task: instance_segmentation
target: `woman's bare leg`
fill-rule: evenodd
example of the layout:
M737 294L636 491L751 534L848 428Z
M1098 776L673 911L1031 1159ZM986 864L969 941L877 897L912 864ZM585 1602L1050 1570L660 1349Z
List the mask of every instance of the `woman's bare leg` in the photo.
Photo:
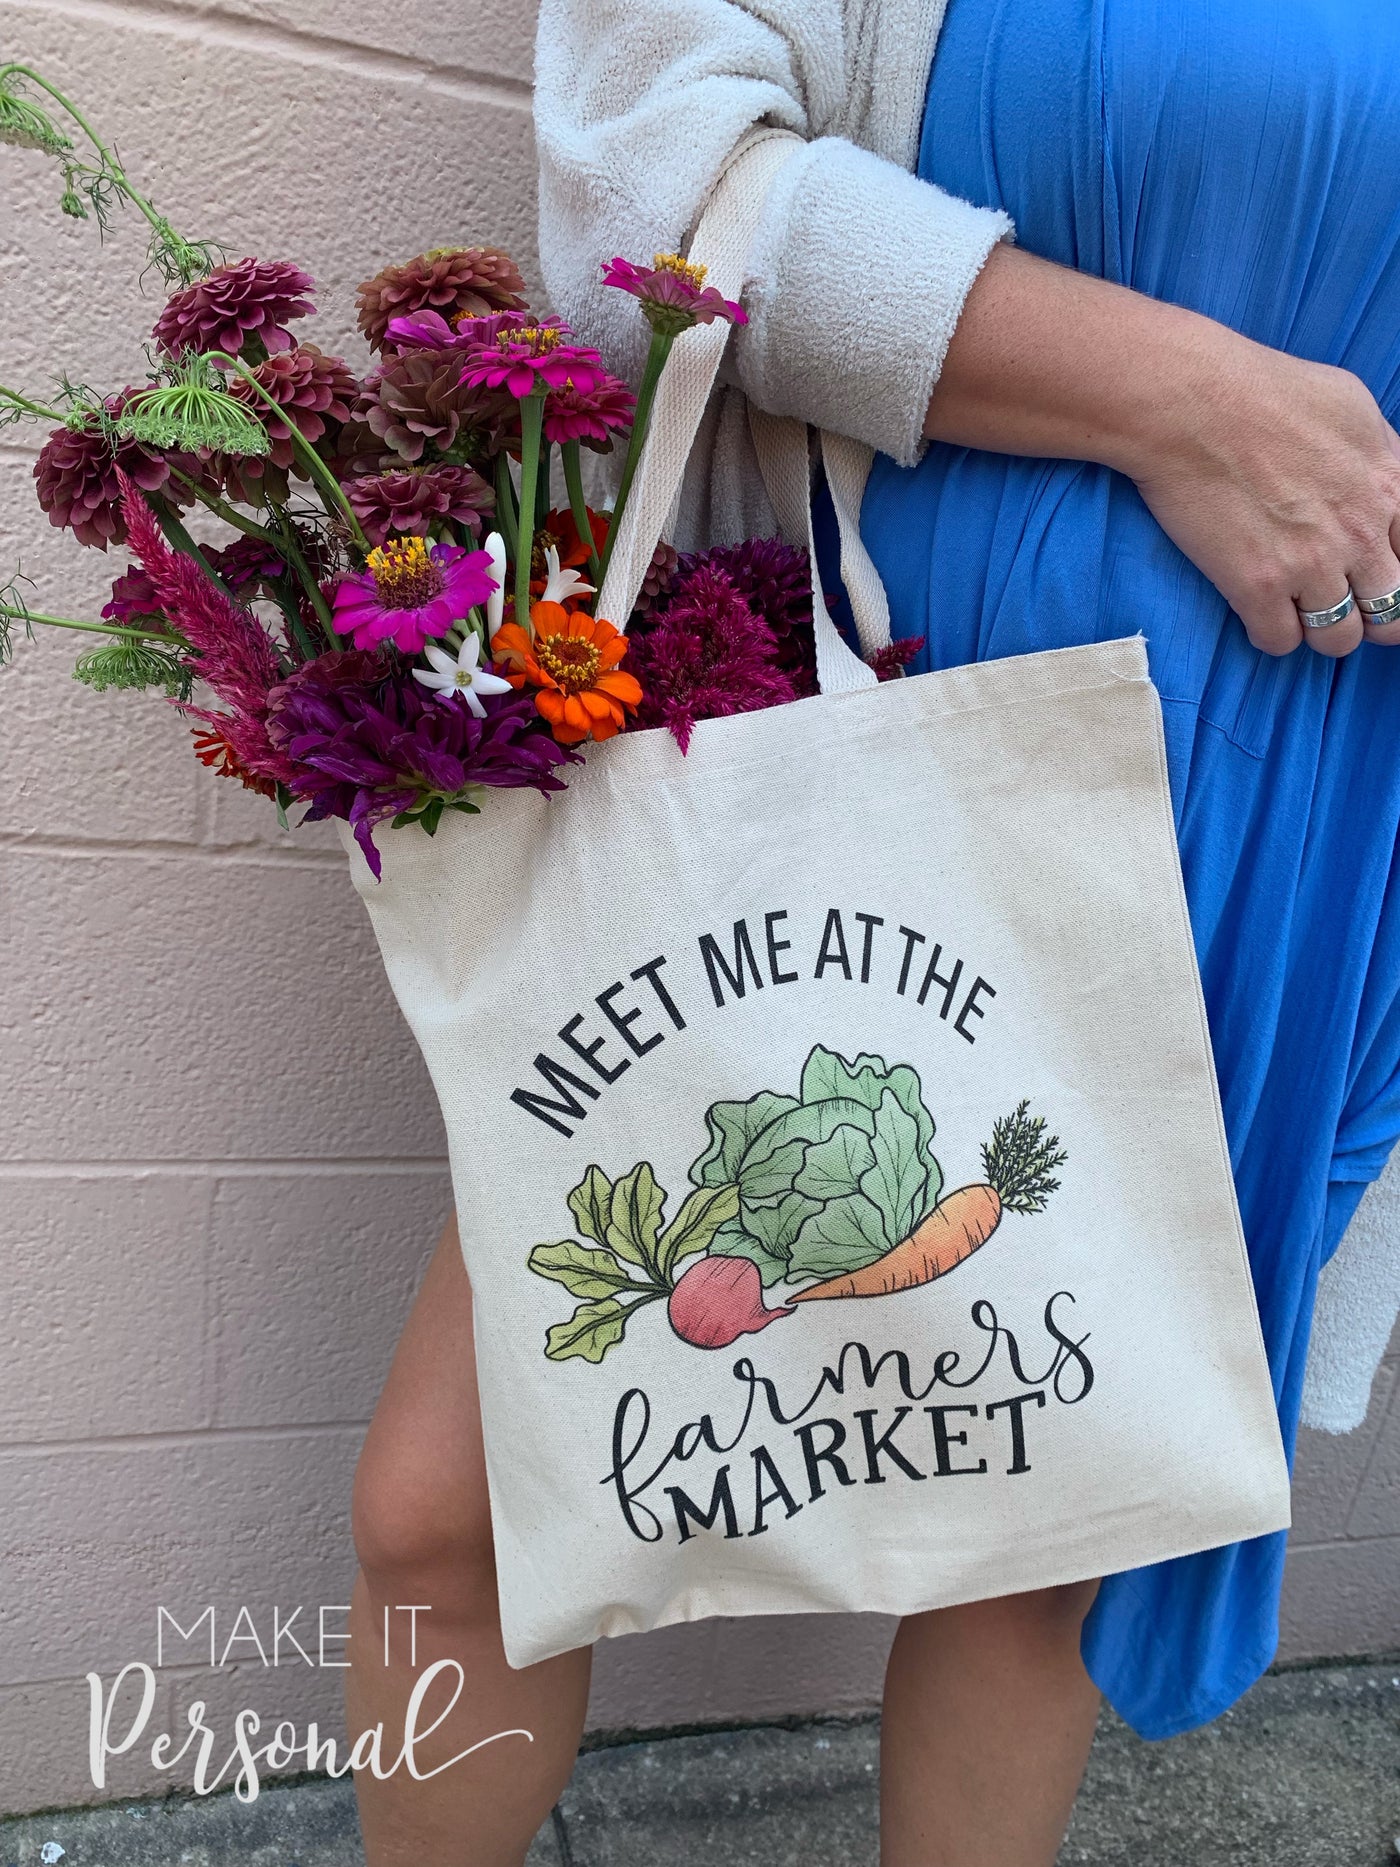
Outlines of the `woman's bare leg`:
M1079 1633L1098 1584L1091 1583L912 1616L901 1622L886 1673L881 1744L881 1867L1053 1867L1086 1763L1096 1721L1099 1698L1080 1661Z
M584 1720L592 1655L585 1648L520 1671L508 1668L501 1645L471 1329L471 1297L454 1225L448 1224L407 1323L365 1444L355 1482L354 1529L361 1570L352 1599L346 1709L351 1738L383 1722L386 1767L402 1744L406 1708L417 1676L438 1659L457 1660L466 1678L451 1717L420 1749L419 1769L430 1769L494 1734L519 1728L534 1735L492 1742L428 1781L415 1781L404 1769L381 1781L359 1770L356 1781L368 1867L518 1867L571 1772ZM450 1676L425 1703L422 1723L429 1723L449 1698ZM411 1617L392 1610L417 1604L432 1610L417 1615L417 1667L410 1663ZM390 1664L384 1665L384 1612L390 1608Z

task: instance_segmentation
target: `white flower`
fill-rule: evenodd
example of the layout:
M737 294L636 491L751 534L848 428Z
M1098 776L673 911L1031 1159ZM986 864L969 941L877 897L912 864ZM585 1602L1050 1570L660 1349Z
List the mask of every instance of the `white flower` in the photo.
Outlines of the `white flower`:
M455 658L434 642L425 644L425 652L432 669L413 668L414 677L424 686L435 691L440 699L449 700L456 694L461 694L476 717L485 718L481 696L511 692L511 682L478 666L481 644L479 635L472 631L466 637Z
M490 559L491 574L495 581L495 587L486 602L486 613L489 639L494 638L502 623L505 597L507 556L501 532L493 531L486 538L483 546Z
M547 547L546 552L547 581L541 601L562 604L572 597L593 592L594 586L587 583L574 568L561 568L557 547Z

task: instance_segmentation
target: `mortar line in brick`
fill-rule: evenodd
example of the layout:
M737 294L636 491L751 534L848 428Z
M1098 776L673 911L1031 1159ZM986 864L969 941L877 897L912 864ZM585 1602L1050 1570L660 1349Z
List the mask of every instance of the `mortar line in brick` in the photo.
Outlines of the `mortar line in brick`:
M358 1177L370 1176L401 1177L444 1174L450 1165L446 1157L345 1159L311 1157L306 1159L284 1158L212 1160L16 1161L0 1163L0 1180L30 1180L107 1179L137 1177L236 1179Z
M1372 1535L1352 1536L1344 1535L1340 1538L1332 1541L1305 1543L1289 1543L1288 1554L1315 1553L1322 1551L1333 1553L1343 1550L1365 1547L1374 1544L1393 1542L1400 1546L1400 1533L1384 1531Z
M123 860L195 862L218 868L236 867L322 869L345 867L346 857L338 850L287 849L249 845L211 846L175 841L85 839L13 831L0 833L0 851L34 852L67 860L119 859Z
M249 20L208 5L194 14L176 0L8 0L8 8L151 32L237 52L253 52L304 64L342 70L356 77L418 83L470 104L528 110L532 88L528 81L463 66L443 64L389 48L380 48L279 22Z
M350 1420L250 1427L219 1427L138 1434L97 1435L87 1438L17 1441L10 1443L0 1440L0 1468L8 1461L51 1457L58 1453L122 1451L167 1451L197 1448L208 1443L229 1444L253 1444L290 1440L302 1437L320 1439L366 1430L368 1418Z

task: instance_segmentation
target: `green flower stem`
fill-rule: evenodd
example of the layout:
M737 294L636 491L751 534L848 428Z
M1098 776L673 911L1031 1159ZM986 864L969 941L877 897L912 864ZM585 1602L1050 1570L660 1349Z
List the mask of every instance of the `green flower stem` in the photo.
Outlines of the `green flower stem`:
M580 444L576 441L562 443L561 450L564 473L571 513L581 542L585 545L588 553L589 576L597 591L602 586L602 563L596 547L588 514L582 479Z
M86 118L67 96L30 67L14 63L0 66L0 85L14 75L30 81L51 97L82 131L99 155L102 165L101 172L144 216L158 237L163 238L170 231L169 225L149 200L134 187L110 149L100 139Z
M513 561L517 550L518 528L514 491L508 454L503 450L496 456L495 477L497 526L501 533L508 557Z
M600 584L608 569L621 520L645 443L658 384L675 340L675 335L654 330L637 398L636 409L620 483L610 519L609 531L602 557ZM619 626L626 622L619 618Z
M293 595L279 584L273 585L273 596L286 621L290 638L306 661L315 659L318 652L307 633Z
M37 419L50 420L60 425L64 424L66 418L62 413L36 402L0 384L0 402Z
M536 513L541 518L548 513L551 507L550 493L551 483L551 444L542 434L539 472L537 480L537 500Z
M272 509L278 518L282 539L280 547L292 565L303 584L325 632L333 648L343 648L344 642L335 629L331 611L297 541L294 529L287 515L280 507L273 505Z
M180 636L164 631L98 622L91 622L39 613L0 604L0 617L6 621L48 626L138 640L152 640L167 643L176 648L185 649L189 646Z
M534 542L540 451L545 395L543 391L535 391L521 400L521 477L519 527L515 557L515 620L531 635L529 587Z
M216 350L204 354L211 363L222 363L240 376L288 429L291 442L321 494L328 513L341 519L358 549L367 557L371 547L338 480L290 418L258 381L252 372L241 360Z
M170 463L171 476L183 484L196 499L228 524L246 535L256 538L283 553L283 541L279 535L247 518L225 501Z

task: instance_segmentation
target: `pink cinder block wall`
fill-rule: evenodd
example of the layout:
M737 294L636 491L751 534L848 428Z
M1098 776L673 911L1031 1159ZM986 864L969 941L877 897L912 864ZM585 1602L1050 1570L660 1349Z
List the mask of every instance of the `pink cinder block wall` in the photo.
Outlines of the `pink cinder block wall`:
M196 766L180 721L149 699L90 693L68 679L69 646L51 637L27 646L0 679L0 1205L5 1297L0 1309L0 1814L98 1798L87 1776L87 1673L154 1656L156 1606L184 1615L216 1603L222 1644L243 1603L266 1635L274 1607L343 1603L352 1577L347 1498L356 1451L422 1264L448 1206L442 1139L427 1079L383 983L368 928L330 834L279 835L270 808ZM7 0L0 55L36 60L88 107L178 226L242 252L303 261L321 286L315 340L356 355L353 285L376 265L452 239L502 241L534 272L529 11L514 0L169 0L159 6L104 0ZM102 251L93 228L59 219L55 173L40 157L0 147L0 378L42 394L57 368L107 388L138 377L156 302L137 291L142 229L128 214ZM891 1629L873 1617L713 1624L608 1643L595 1669L594 1727L641 1727L871 1707ZM1400 1631L1400 1408L1388 1363L1362 1434L1305 1443L1285 1615L1288 1656L1339 1655L1393 1647ZM247 1641L237 1670L167 1653L153 1728L169 1729L200 1696L216 1720L240 1709L337 1728L340 1675L295 1664L265 1670ZM52 533L32 497L33 432L0 433L0 570L21 556L50 608L93 615L123 559L78 551ZM116 1765L107 1795L165 1787L137 1753ZM1400 1224L1400 1183L1378 1193Z

